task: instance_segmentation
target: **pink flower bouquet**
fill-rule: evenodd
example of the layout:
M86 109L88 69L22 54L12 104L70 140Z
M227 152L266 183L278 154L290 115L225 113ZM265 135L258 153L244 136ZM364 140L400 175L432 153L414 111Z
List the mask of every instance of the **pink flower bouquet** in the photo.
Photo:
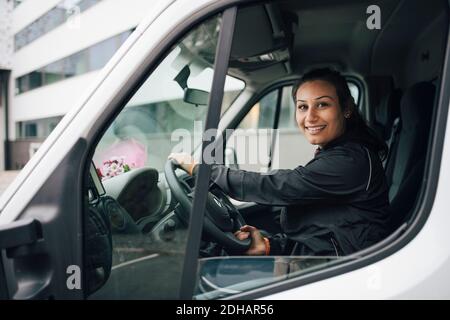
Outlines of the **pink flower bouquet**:
M129 171L136 166L135 165L134 163L129 164L125 163L125 158L126 157L123 156L119 157L111 157L110 159L103 162L103 166L101 171L102 175L102 179L104 180L117 176L121 174Z

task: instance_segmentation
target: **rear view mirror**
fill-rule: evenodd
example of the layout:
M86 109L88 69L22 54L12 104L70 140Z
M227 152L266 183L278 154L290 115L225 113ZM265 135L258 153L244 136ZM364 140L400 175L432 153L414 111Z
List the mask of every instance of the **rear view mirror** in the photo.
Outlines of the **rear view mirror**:
M183 101L187 103L197 105L195 106L202 105L208 105L209 92L204 91L202 90L189 88L187 85L187 81L189 77L191 72L189 66L190 65L186 65L177 75L174 79L180 86L184 90L184 94Z
M197 106L200 105L206 105L208 104L209 92L197 89L187 88L184 89L184 94L183 101L187 103L193 104Z

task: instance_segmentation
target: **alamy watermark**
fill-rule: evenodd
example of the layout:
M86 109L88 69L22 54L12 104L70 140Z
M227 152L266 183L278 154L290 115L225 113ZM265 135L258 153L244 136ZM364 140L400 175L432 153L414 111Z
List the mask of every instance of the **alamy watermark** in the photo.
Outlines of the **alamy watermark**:
M67 4L66 7L66 23L69 29L80 29L81 27L81 9L79 6L75 5Z
M367 7L366 12L366 13L371 15L366 19L366 25L369 30L380 30L381 28L381 10L379 6L377 5L371 5Z
M67 267L66 272L67 276L66 285L69 290L80 289L81 289L81 268L77 265L71 265Z
M217 129L209 129L202 132L203 125L201 121L195 121L193 132L183 129L177 129L172 132L171 137L171 141L177 143L172 149L172 153L183 152L192 153L195 147L200 146L200 144L206 142L207 144L201 155L196 161L207 164L222 163L233 165L252 165L267 166L270 160L279 164L278 158L279 154L278 150L279 130L265 128L263 129L226 129L225 134ZM225 138L227 150L223 150L223 138Z

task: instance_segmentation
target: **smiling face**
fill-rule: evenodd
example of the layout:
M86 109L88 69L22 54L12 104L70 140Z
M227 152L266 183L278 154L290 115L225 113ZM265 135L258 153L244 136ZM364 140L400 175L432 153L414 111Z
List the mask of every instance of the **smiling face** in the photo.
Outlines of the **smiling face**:
M308 141L312 144L322 147L333 140L342 135L345 129L345 117L339 102L335 87L327 81L319 80L314 80L303 83L298 89L296 93L296 121L300 129L305 135Z

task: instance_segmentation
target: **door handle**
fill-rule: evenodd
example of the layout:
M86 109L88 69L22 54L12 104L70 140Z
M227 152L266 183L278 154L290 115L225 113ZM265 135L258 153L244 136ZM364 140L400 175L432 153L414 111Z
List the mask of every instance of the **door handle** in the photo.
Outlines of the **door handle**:
M16 254L21 252L24 253L24 247L28 246L37 242L38 240L43 238L42 233L42 229L41 225L39 221L35 219L23 219L4 225L0 226L0 250L5 249L8 258L12 258Z

